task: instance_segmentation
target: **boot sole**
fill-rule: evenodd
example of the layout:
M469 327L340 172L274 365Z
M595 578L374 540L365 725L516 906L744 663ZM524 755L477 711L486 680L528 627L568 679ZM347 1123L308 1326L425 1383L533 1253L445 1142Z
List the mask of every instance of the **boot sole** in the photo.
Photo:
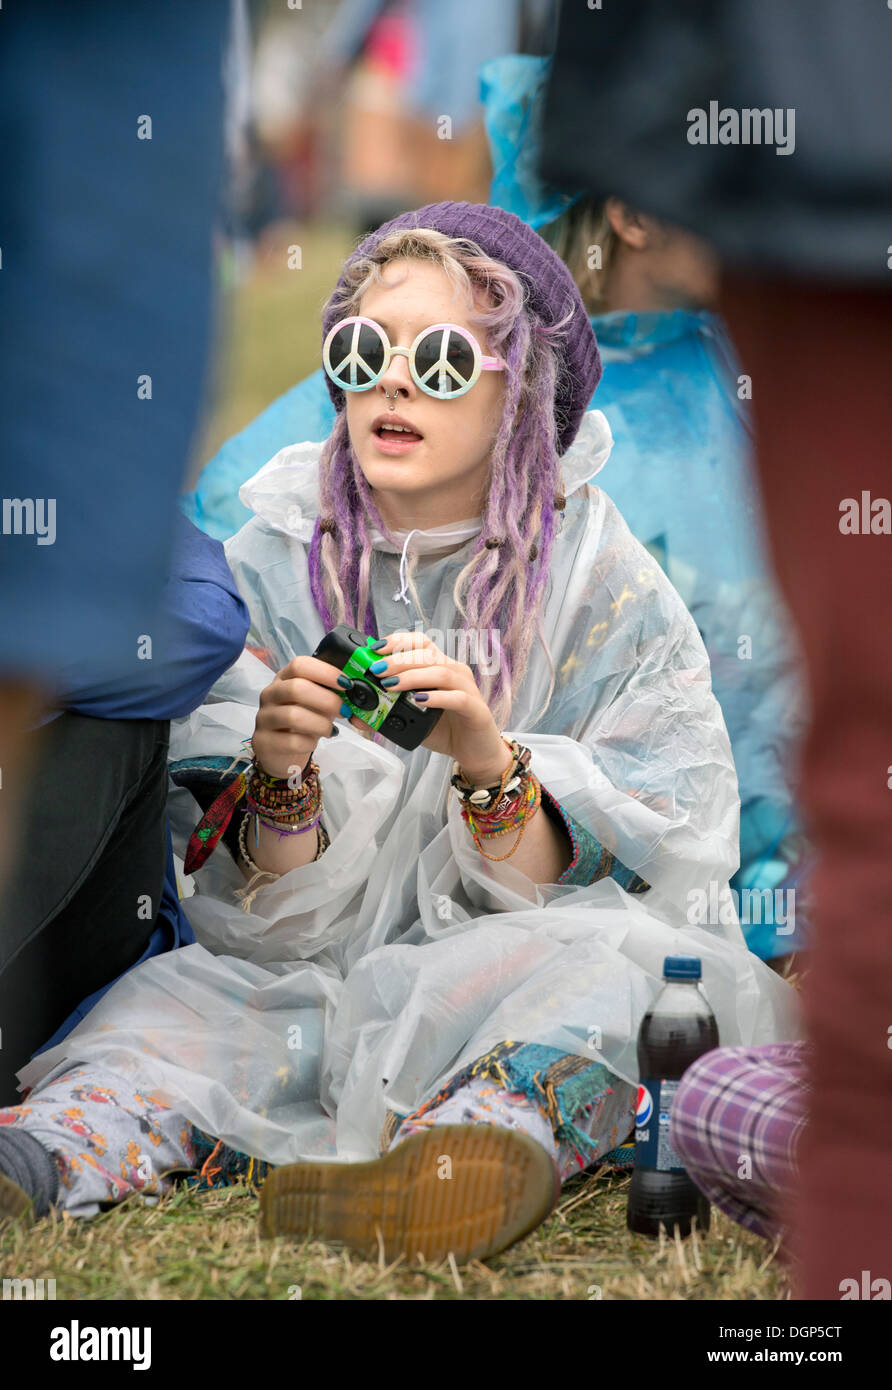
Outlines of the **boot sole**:
M5 1175L0 1174L0 1228L13 1221L23 1219L24 1224L30 1225L33 1221L32 1199L21 1187Z
M366 1258L378 1258L382 1245L387 1262L401 1256L439 1262L451 1252L456 1261L487 1258L514 1243L540 1224L558 1201L561 1180L550 1154L532 1138L516 1131L480 1124L436 1126L408 1138L378 1160L360 1163L310 1162L281 1167L270 1172L260 1191L261 1234L267 1238L282 1235L341 1241Z

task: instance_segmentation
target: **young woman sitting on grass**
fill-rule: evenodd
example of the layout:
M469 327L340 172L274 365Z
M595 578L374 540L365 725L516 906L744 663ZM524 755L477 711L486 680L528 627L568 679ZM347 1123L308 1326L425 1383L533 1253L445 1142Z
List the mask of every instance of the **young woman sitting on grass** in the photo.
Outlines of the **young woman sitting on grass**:
M688 925L689 904L737 867L738 801L734 767L699 634L673 588L590 477L593 448L606 459L611 437L600 411L582 417L601 373L597 345L578 292L562 262L525 223L498 208L444 203L402 216L371 235L348 260L322 316L326 368L339 417L327 441L285 448L240 491L256 515L225 547L252 618L249 648L213 688L204 707L172 728L174 845L196 874L188 911L199 942L129 972L70 1036L19 1073L30 1094L0 1115L6 1209L58 1205L83 1216L136 1190L163 1192L177 1170L199 1168L209 1182L245 1173L260 1184L263 1231L342 1239L364 1252L408 1255L486 1257L542 1221L567 1178L620 1146L634 1128L637 1027L659 987L666 954L697 954L723 1043L767 1043L796 1034L792 989L746 949L738 924ZM337 624L379 641L373 674L440 718L413 752L395 745L351 713L349 677L312 653Z

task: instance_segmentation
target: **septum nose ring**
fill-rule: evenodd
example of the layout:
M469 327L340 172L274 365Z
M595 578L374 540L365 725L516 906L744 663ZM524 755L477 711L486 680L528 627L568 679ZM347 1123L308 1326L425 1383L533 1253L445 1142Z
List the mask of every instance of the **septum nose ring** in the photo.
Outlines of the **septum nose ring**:
M395 401L397 398L399 393L398 389L394 391L392 401ZM389 406L389 410L392 412L395 411L395 406L392 402ZM391 400L390 394L385 391L385 399Z

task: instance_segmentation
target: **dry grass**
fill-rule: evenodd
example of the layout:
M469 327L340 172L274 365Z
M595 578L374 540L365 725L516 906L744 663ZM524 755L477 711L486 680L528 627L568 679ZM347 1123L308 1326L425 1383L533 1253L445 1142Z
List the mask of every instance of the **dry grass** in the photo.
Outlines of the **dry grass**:
M710 1231L683 1241L653 1241L628 1233L624 1224L628 1177L584 1173L565 1186L559 1206L534 1233L496 1258L459 1267L452 1259L439 1264L367 1261L326 1243L260 1239L257 1222L257 1199L244 1187L201 1193L182 1187L149 1209L132 1201L88 1223L59 1218L0 1234L0 1273L6 1276L55 1278L57 1299L201 1300L205 1299L424 1300L776 1300L790 1297L784 1272L770 1244L740 1229L714 1209Z
M210 408L200 434L187 486L191 486L204 463L211 458L228 438L248 425L270 403L321 365L321 308L338 277L343 260L353 244L352 230L344 226L290 226L281 224L271 229L258 249L256 262L244 281L225 295L217 336L219 340ZM301 246L300 268L289 269L289 246Z

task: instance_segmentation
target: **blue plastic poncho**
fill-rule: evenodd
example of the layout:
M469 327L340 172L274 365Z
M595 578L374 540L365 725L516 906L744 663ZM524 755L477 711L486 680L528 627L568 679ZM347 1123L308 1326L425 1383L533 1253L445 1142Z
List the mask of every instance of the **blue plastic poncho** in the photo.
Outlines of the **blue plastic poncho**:
M769 572L752 461L748 402L738 396L739 365L721 320L712 314L679 311L643 313L616 312L592 317L605 369L596 400L611 424L616 444L602 481L632 530L658 560L693 613L710 656L713 684L731 736L741 793L741 867L732 881L749 947L765 959L802 948L807 934L802 880L811 858L798 823L791 787L791 763L805 720L794 631ZM481 92L494 169L491 200L539 228L557 217L578 195L564 193L543 181L537 168L544 92L551 59L510 54L481 67Z

